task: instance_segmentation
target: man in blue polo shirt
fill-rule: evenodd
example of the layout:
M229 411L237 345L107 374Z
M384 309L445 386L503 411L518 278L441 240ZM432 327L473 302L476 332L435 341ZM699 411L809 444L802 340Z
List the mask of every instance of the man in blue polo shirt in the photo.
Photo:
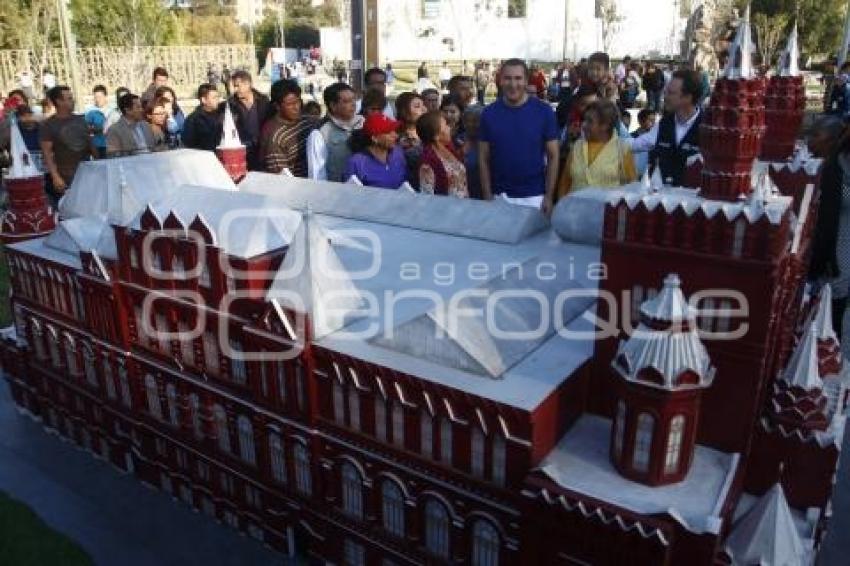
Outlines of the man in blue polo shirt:
M554 113L550 106L536 97L528 94L528 68L525 62L519 59L509 59L502 65L500 83L502 96L483 110L481 117L479 151L482 197L488 199L500 194L508 201L516 204L539 207L546 214L550 214L558 175L559 148L558 143L558 131Z

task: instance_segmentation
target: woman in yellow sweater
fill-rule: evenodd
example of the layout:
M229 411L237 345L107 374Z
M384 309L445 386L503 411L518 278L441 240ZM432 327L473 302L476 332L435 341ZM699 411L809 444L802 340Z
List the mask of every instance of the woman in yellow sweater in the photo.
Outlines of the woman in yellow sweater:
M635 181L637 177L634 161L628 141L617 137L617 126L619 119L619 112L615 104L609 101L596 101L585 109L582 126L583 136L574 143L559 181L558 192L559 199L574 190L590 187L614 188Z

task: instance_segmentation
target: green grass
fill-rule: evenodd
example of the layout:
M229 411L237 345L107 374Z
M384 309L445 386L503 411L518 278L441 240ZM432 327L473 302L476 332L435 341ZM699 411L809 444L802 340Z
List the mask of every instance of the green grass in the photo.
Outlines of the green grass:
M0 492L0 563L12 566L72 566L93 565L91 558L74 542L48 527L30 508Z

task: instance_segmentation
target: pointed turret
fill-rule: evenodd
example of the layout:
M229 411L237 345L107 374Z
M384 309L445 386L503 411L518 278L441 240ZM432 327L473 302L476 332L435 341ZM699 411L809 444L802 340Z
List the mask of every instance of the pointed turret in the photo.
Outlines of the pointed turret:
M23 139L16 119L13 114L10 129L10 150L12 161L8 176L4 179L8 195L7 207L0 218L0 238L4 243L8 243L46 235L56 227L55 213L47 200L44 185L44 177L37 167Z
M242 145L235 123L230 106L230 104L225 104L225 111L222 138L218 148L236 148L244 146Z
M41 175L28 149L25 144L16 119L13 114L10 130L10 155L12 160L7 179L19 179L36 177Z
M755 70L752 61L753 48L752 33L750 19L750 7L748 3L744 15L740 20L733 44L729 48L729 57L723 72L722 76L727 79L751 79L755 77Z
M237 183L243 179L247 173L247 149L241 142L235 123L229 103L226 103L222 137L221 142L216 149L216 155L232 179Z
M799 54L797 28L796 22L779 59L778 73L769 79L765 95L765 116L767 129L760 157L766 161L785 161L791 159L794 153L796 140L799 135L804 116L806 103L805 90L798 63Z
M824 430L828 427L828 401L823 391L823 383L819 370L817 336L814 324L810 323L784 371L775 382L772 409L773 420L788 430L799 430L803 431Z
M620 347L611 366L620 378L616 380L618 397L615 424L612 429L611 460L622 476L651 485L667 484L681 481L687 474L693 455L702 390L711 385L714 373L707 351L698 336L695 309L689 305L682 291L679 276L672 274L665 277L663 289L654 297L640 306L641 320L637 330Z
M729 50L729 56L725 69L717 81L700 127L700 149L704 159L704 166L701 172L701 195L709 199L735 202L747 196L752 191L751 178L752 163L759 155L765 133L764 116L764 81L757 75L752 61L753 45L749 14L749 6L738 26L735 39Z
M745 565L760 564L776 566L804 566L805 550L781 485L777 483L761 497L755 505L734 525L726 541L725 551L731 560L732 565Z
M796 77L800 76L799 61L798 32L798 27L796 21L779 60L779 76L784 77Z

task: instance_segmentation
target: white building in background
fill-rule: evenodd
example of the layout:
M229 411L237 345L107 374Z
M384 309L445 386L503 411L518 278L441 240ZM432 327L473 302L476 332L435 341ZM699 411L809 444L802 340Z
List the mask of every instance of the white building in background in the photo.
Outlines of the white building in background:
M239 25L257 25L263 20L264 14L264 0L235 0L235 12L236 20Z
M595 18L595 0L524 0L524 14L514 8L523 3L506 0L378 0L378 47L380 60L448 60L519 57L532 60L555 61L565 57L575 59L603 49L600 19ZM622 18L610 47L611 56L663 56L676 54L685 28L685 19L680 17L682 0L615 0ZM347 20L343 20L343 28L322 28L321 43L324 55L331 58L350 59L350 31Z

